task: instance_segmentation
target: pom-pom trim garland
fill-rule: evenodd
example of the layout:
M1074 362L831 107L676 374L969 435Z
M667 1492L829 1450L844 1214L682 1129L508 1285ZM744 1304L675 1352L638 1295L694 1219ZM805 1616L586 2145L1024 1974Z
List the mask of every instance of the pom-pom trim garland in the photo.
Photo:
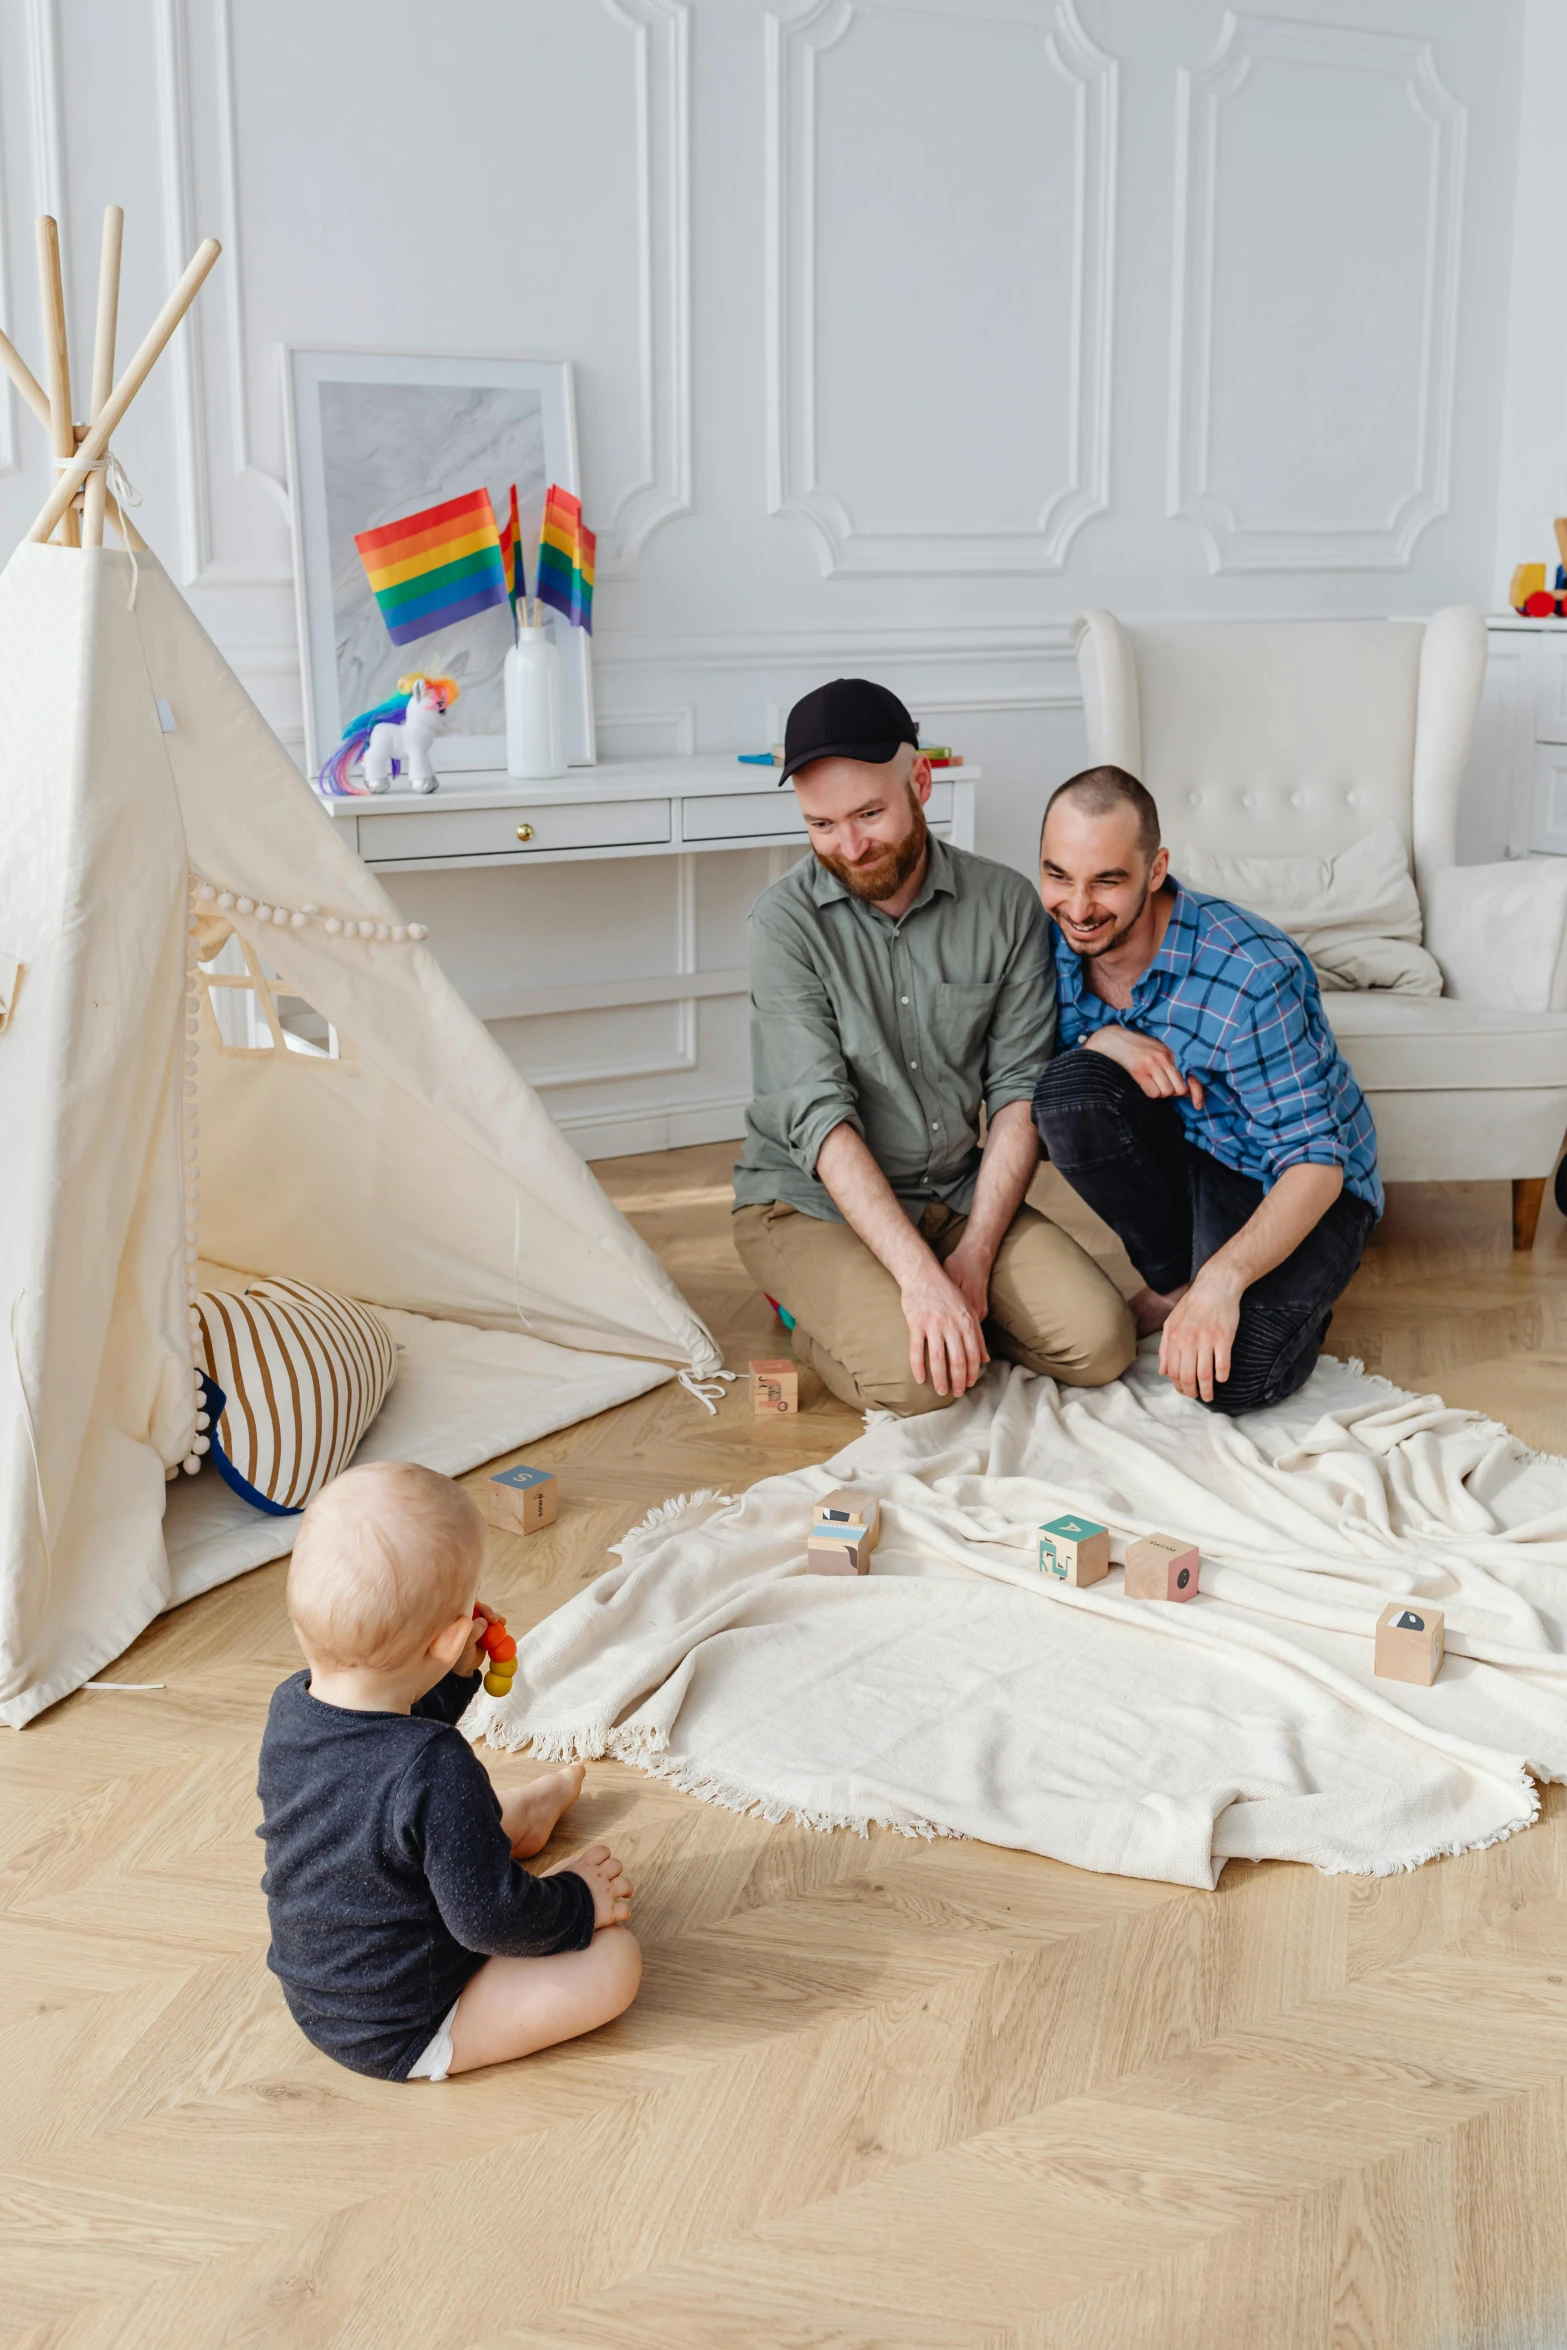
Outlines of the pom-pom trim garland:
M260 901L193 876L192 887L196 904L253 918L259 924L301 931L318 922L329 937L355 938L373 943L418 944L429 936L428 926L421 923L389 922L354 916L323 915L314 903L295 909Z

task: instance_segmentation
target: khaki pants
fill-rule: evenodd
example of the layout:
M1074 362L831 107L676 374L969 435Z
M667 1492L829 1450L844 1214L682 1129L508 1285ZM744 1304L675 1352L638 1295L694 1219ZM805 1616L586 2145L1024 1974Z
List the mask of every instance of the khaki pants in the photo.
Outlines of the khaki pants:
M952 1400L912 1377L908 1331L896 1281L846 1223L823 1221L776 1202L739 1208L732 1219L736 1249L749 1274L794 1317L793 1356L814 1369L834 1395L858 1409L881 1408L905 1416L934 1411ZM1131 1313L1110 1279L1068 1234L1027 1205L1019 1209L998 1251L992 1272L986 1336L991 1352L1070 1385L1102 1386L1126 1371L1137 1348ZM956 1249L968 1219L935 1203L924 1210L919 1228L940 1261Z

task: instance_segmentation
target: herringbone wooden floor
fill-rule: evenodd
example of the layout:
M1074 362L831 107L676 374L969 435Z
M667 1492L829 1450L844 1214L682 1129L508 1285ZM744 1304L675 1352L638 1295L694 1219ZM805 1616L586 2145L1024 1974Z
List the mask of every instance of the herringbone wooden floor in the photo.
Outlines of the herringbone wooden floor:
M1540 2350L1567 2342L1567 1803L1553 1790L1540 1827L1490 1851L1383 1882L1233 1865L1214 1895L1098 1876L978 1845L819 1835L733 1818L619 1767L596 1767L560 1850L606 1834L630 1861L647 1964L642 1998L622 2022L579 2046L439 2087L387 2087L339 2070L301 2041L266 1970L253 1787L256 1745L270 1689L295 1663L276 1567L206 1596L151 1629L112 1677L167 1682L163 1695L80 1694L0 1748L1 2343L9 2350L413 2350L1416 2350ZM1335 1350L1505 1416L1534 1443L1567 1452L1567 1231L1549 1206L1532 1259L1511 1256L1503 1186L1399 1195L1335 1328ZM739 1391L709 1421L675 1388L528 1449L562 1473L561 1520L527 1545L496 1537L489 1596L534 1621L603 1567L606 1543L667 1494L827 1457L854 1426L806 1377L799 1422L759 1428ZM739 1364L775 1339L727 1246L727 1145L600 1169ZM491 1758L502 1783L531 1775L527 1761Z

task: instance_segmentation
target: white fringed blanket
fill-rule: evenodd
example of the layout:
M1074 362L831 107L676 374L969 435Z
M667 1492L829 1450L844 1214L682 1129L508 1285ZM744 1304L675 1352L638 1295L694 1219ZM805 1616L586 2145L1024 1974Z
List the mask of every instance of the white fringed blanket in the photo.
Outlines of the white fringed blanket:
M666 1504L620 1545L621 1563L525 1637L512 1695L470 1709L469 1734L545 1756L618 1756L713 1801L823 1828L879 1824L1030 1849L1087 1868L1211 1887L1227 1857L1290 1857L1329 1870L1386 1873L1506 1837L1536 1815L1535 1778L1567 1778L1567 1461L1531 1455L1499 1425L1327 1360L1290 1404L1233 1424L1181 1399L1156 1373L1152 1341L1124 1382L1086 1393L998 1364L960 1405L921 1420L878 1420L829 1464L765 1480L735 1500L709 1493ZM1134 1534L1160 1529L1196 1539L1203 1553L1201 1595L1186 1606L1126 1600L1120 1574L1080 1592L1040 1579L1032 1529L1066 1509L1110 1523L1116 1559ZM883 1535L868 1578L809 1578L802 1569L811 1501L837 1483L860 1483L881 1497ZM1372 1678L1372 1627L1390 1598L1425 1598L1446 1610L1447 1663L1429 1691Z

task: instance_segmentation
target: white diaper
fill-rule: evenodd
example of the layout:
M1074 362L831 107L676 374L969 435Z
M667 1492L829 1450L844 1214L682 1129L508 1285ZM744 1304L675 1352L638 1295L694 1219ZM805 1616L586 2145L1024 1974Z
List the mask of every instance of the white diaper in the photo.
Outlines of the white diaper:
M438 2082L447 2079L453 2055L452 2028L458 2005L455 2001L407 2076L409 2080L422 2079Z

